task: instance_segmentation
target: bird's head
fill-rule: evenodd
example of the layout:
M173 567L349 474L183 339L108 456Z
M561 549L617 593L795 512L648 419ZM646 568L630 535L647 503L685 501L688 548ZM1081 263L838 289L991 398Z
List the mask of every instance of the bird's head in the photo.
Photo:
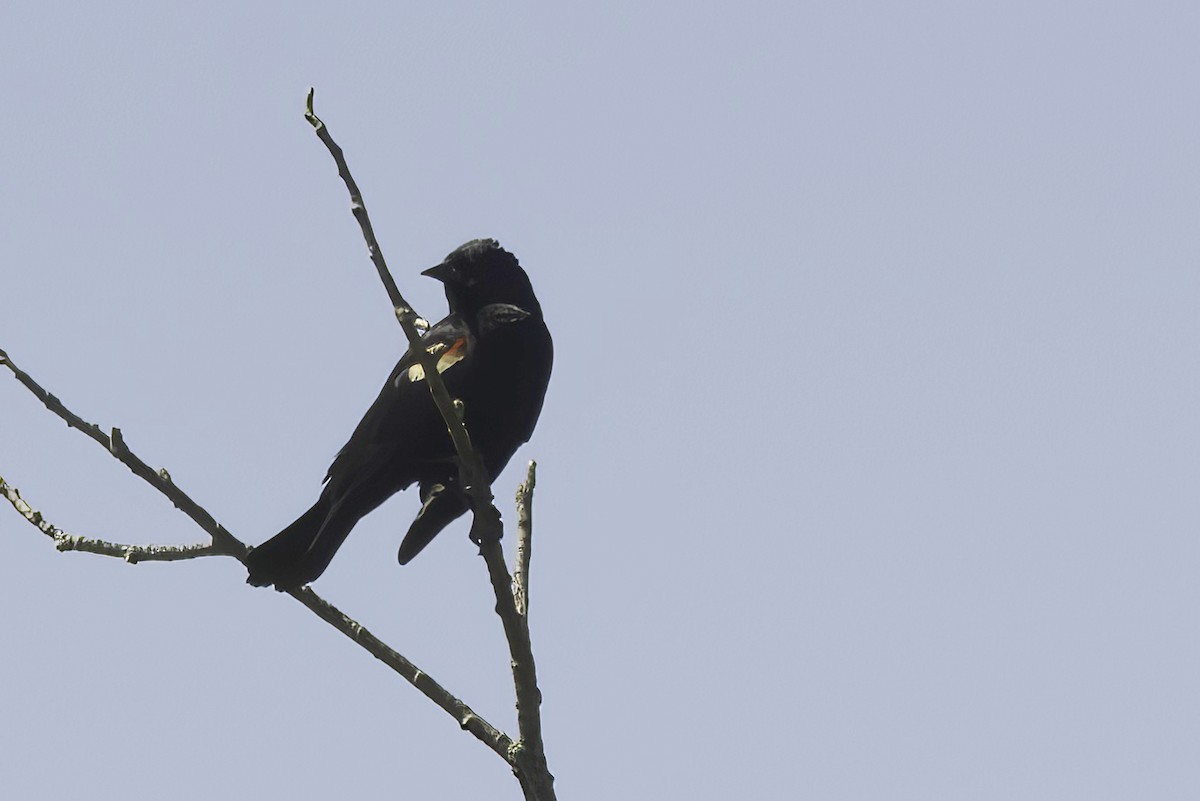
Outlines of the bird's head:
M444 284L450 311L472 316L484 306L495 303L512 304L540 316L541 312L528 277L514 256L492 239L477 239L466 243L450 253L442 263L426 270L422 274L437 279Z

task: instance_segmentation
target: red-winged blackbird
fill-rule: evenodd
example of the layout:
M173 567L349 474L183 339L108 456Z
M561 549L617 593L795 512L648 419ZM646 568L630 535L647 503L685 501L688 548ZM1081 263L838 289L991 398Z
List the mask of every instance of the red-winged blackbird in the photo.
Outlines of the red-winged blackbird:
M422 369L410 348L398 362L378 396L328 470L325 487L316 503L282 532L251 551L246 560L251 585L295 589L319 577L356 523L393 494L418 482L422 507L399 548L399 562L406 565L447 525L468 510L468 501L458 485L458 462L446 426L431 397ZM514 256L489 239L471 241L452 252L444 262L422 273L444 283L450 314L427 332L421 342L438 360L437 365L451 396L462 401L464 422L491 481L495 479L520 445L530 438L541 409L552 367L552 340L529 279Z

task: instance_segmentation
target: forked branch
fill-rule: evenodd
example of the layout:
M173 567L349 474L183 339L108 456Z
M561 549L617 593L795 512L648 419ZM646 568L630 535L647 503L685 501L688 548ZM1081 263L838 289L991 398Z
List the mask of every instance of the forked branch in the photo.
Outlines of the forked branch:
M453 440L459 461L460 482L470 498L473 515L471 535L486 563L496 599L496 612L501 618L510 650L517 704L520 738L513 746L508 759L521 783L527 799L554 800L553 779L546 765L541 731L540 704L541 699L525 610L518 611L513 579L508 572L500 542L503 532L502 524L480 456L471 443L469 434L436 366L434 355L423 348L416 325L417 316L397 288L375 235L364 200L347 164L342 150L333 139L325 123L314 114L313 103L314 92L310 88L306 105L306 118L331 154L350 196L352 212L362 231L369 254L396 311L396 316L414 353L419 356L434 400Z
M511 765L528 800L554 801L553 777L547 769L541 732L540 699L528 625L529 562L531 551L531 509L536 464L530 463L526 481L518 491L518 543L515 576L508 573L500 541L504 530L482 462L436 366L434 355L421 347L420 319L401 294L388 270L359 190L349 170L342 151L313 112L313 92L309 90L306 117L334 159L351 197L351 209L361 228L370 255L411 348L424 368L430 390L447 426L459 457L460 481L471 502L473 517L471 534L485 560L510 649L517 704L520 737L516 741L487 722L418 667L307 587L287 593L399 674ZM70 410L0 350L0 363L50 411L93 440L167 498L213 538L209 544L174 546L121 544L71 535L56 527L22 498L18 490L0 477L0 493L21 516L53 540L59 551L72 550L119 558L132 563L147 561L173 561L218 555L232 556L243 563L249 548L216 521L214 517L174 483L166 469L154 470L128 447L119 429L107 433Z
M129 449L117 429L109 437L96 424L87 422L15 365L5 352L0 349L0 362L51 411L102 446L175 504L213 537L213 543L205 545L167 546L156 545L136 546L68 535L23 499L18 489L0 478L0 492L20 515L54 541L60 551L72 550L119 558L131 563L146 561L176 561L214 555L232 556L243 562L248 550L247 546L218 524L207 511L197 504L171 481L165 469L154 471ZM511 738L489 723L409 660L374 636L363 626L306 587L287 593L407 680L455 719L463 729L471 733L511 764L514 746Z

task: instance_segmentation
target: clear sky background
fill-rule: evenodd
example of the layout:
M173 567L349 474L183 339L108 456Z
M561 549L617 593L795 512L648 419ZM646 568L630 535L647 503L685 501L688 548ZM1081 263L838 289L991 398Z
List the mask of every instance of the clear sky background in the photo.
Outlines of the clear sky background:
M1195 799L1200 797L1200 321L1200 13L1194 3L483 4L441 3L17 3L0 16L0 348L88 419L124 430L128 442L249 543L267 538L312 503L328 466L404 347L330 159L301 115L307 87L354 167L397 281L426 317L445 312L439 284L417 275L466 239L496 236L531 273L556 341L557 361L540 428L495 487L506 504L529 457L539 459L532 608L549 760L562 799ZM399 678L287 597L249 587L233 559L138 565L57 551L8 508L0 510L0 794L9 799L520 798L506 766ZM403 570L394 553L418 503L407 493L362 522L316 588L505 729L514 729L508 659L483 566L460 523ZM200 542L201 532L125 469L0 374L0 474L68 532L136 543Z

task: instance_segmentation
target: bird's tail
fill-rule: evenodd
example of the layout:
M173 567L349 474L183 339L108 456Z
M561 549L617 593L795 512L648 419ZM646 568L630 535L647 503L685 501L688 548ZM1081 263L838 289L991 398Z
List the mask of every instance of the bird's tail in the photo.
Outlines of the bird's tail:
M353 526L328 526L333 517L328 493L323 493L317 502L294 522L272 538L251 550L245 562L249 572L248 583L257 586L273 585L280 591L295 589L316 579L325 569Z
M421 489L423 505L403 540L398 553L398 559L401 565L406 564L418 554L444 528L468 510L469 506L466 498L453 482L422 484Z

